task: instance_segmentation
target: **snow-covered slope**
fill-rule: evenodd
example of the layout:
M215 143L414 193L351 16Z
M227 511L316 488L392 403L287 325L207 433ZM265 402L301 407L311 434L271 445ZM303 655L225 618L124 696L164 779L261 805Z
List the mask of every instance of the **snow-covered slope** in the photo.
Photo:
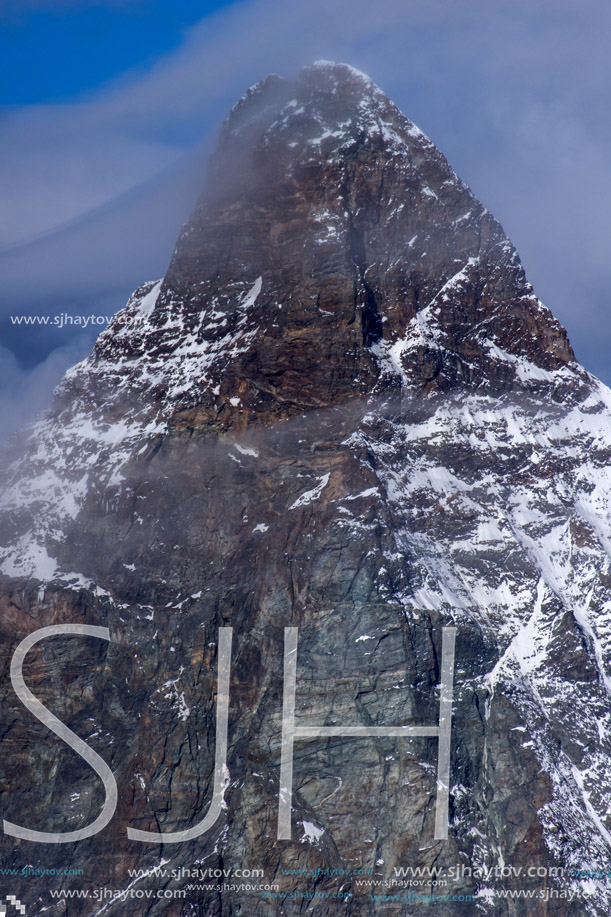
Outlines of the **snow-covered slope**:
M387 712L410 721L434 705L441 625L458 627L450 842L443 850L421 844L432 808L432 756L423 747L375 758L344 756L302 761L301 824L313 826L316 841L287 856L342 857L344 862L465 864L487 866L510 861L566 868L556 888L585 889L571 872L611 862L610 690L611 623L611 392L576 363L564 331L532 292L512 244L427 138L362 73L321 61L292 84L271 77L248 92L227 119L207 190L180 237L166 278L142 285L96 343L93 354L66 375L53 412L33 427L23 453L7 471L2 494L2 569L7 597L35 588L39 603L17 618L20 631L49 614L71 617L81 608L147 649L132 676L144 692L152 663L173 670L182 646L182 667L170 683L186 714L171 729L187 728L199 714L178 682L202 677L188 643L201 627L236 621L258 646L242 653L238 677L247 702L234 723L237 759L228 766L246 813L229 804L236 825L214 841L226 858L241 850L243 817L252 850L274 862L282 856L267 826L270 787L278 777L274 746L259 740L256 774L267 785L248 809L248 754L239 744L250 729L276 731L279 629L296 621L308 634L300 665L314 712L358 709L362 722L383 722ZM373 838L358 832L354 797L361 806L379 776L392 799L408 773L415 795L382 817L383 800L372 804L371 818L388 818ZM591 878L592 897L543 914L608 913L611 897L603 880ZM521 904L497 900L487 883L466 883L482 913L521 915ZM386 913L384 906L355 891L346 914ZM139 762L141 780L152 787L172 768ZM356 664L368 666L368 692L349 687ZM176 769L182 760L184 739L171 732ZM340 680L324 669L326 656L338 661ZM369 774L355 788L354 760ZM253 914L281 913L258 902ZM157 805L157 820L178 818ZM206 755L191 736L190 755ZM203 895L211 914L222 912Z

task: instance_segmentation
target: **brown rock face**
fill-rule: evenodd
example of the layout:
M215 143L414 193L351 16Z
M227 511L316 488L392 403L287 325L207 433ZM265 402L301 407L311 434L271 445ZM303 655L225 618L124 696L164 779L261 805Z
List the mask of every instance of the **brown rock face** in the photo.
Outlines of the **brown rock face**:
M11 689L9 663L19 640L42 626L69 622L109 627L110 640L52 636L27 656L24 673L32 692L108 763L118 783L118 810L106 828L89 839L52 847L5 836L0 842L13 893L35 914L242 917L404 915L571 915L608 913L611 901L603 881L586 903L575 869L608 864L609 657L611 638L611 394L575 362L566 333L534 295L510 242L428 139L365 76L346 66L318 63L292 83L271 76L246 94L226 121L203 196L183 230L165 279L143 285L98 340L91 357L66 374L54 412L31 431L23 460L8 471L2 513L3 759L0 790L6 820L45 831L77 830L93 821L105 800L101 782L88 765L27 713ZM438 743L435 737L299 737L294 746L291 839L278 839L285 627L298 627L296 726L436 726L444 626L456 626L448 838L434 838ZM198 836L175 843L129 839L125 829L169 833L195 826L214 805L219 628L233 631L227 755L219 817ZM28 865L48 872L34 881L19 871ZM61 891L89 890L89 896L61 898ZM528 899L503 897L507 889L529 893Z
M510 390L516 378L510 363L494 360L491 347L516 356L526 356L537 366L553 370L574 359L566 334L533 295L513 247L496 221L471 194L433 145L369 80L349 67L319 66L305 71L295 85L271 77L252 89L231 112L210 169L208 189L182 232L144 333L126 336L115 383L124 390L126 370L134 375L138 399L151 387L159 399L175 395L172 422L180 428L211 424L218 430L281 419L380 389L381 356L398 343L410 339L394 369L419 388L444 389L462 382ZM182 353L186 360L201 352L201 375L178 381L164 366ZM106 364L116 359L118 323L98 341L94 358Z

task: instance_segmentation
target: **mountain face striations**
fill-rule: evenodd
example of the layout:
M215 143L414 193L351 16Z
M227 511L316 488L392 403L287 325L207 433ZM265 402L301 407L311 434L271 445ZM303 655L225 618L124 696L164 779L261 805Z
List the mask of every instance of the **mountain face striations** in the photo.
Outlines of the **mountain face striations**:
M0 528L2 550L3 730L0 796L4 820L39 831L74 832L94 822L106 801L102 782L91 766L27 712L10 685L10 661L20 640L43 626L74 624L108 628L110 639L51 635L28 653L23 674L30 690L109 765L118 786L117 811L101 832L81 840L51 846L5 835L0 842L6 867L33 864L61 870L41 883L15 877L11 890L32 914L107 915L390 915L572 915L609 913L611 894L601 877L580 881L574 873L611 867L610 659L611 647L611 392L577 363L564 330L535 296L510 241L433 145L366 76L349 67L319 61L292 83L272 75L247 92L225 122L204 192L180 236L165 278L141 286L98 339L91 356L66 374L51 413L35 425L5 477ZM281 768L290 702L288 633L296 635L295 727L437 727L445 628L456 628L447 838L437 836L438 766L443 740L433 735L296 735L293 747L291 838L278 838ZM221 762L222 644L232 634L226 760ZM391 885L404 867L440 870L444 885ZM141 901L92 897L103 888L152 892ZM457 898L408 904L401 895L434 891ZM91 888L91 898L50 898L50 891ZM216 810L200 835L175 840ZM226 889L202 875L224 869ZM533 893L529 900L499 896L507 889ZM84 869L79 879L60 873L69 864ZM126 829L170 838L140 840Z

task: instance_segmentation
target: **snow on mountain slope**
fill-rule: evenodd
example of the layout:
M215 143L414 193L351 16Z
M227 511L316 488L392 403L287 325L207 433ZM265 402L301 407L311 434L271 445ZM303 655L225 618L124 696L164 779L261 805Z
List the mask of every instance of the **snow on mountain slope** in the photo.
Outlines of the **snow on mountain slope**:
M611 684L611 392L576 362L565 332L531 290L513 245L432 144L367 77L347 66L318 62L292 83L271 76L250 90L228 116L204 195L180 235L166 278L142 285L99 338L91 356L65 375L53 412L31 429L26 447L5 475L0 532L7 603L22 629L49 612L45 595L59 595L66 616L83 607L92 618L106 617L127 642L146 647L128 675L144 694L149 679L170 668L166 704L181 713L157 759L138 760L140 778L162 798L186 755L193 772L208 766L210 720L200 721L194 694L211 672L192 651L192 635L231 620L257 647L240 650L237 679L246 702L235 715L231 790L244 796L228 804L233 821L214 842L225 858L240 852L293 863L315 855L362 863L486 866L510 861L567 869L557 888L583 888L571 872L611 862L610 688ZM285 855L268 827L277 772L273 734L278 731L279 629L295 622L305 631L300 658L304 697L301 712L383 723L389 714L411 723L436 704L440 628L451 622L458 628L450 842L442 849L425 843L434 793L431 749L345 752L331 741L319 758L300 757L299 824L314 826L317 840ZM608 913L611 895L602 879L590 879L591 898L533 914ZM519 904L491 899L489 883L466 883L482 913L519 915ZM10 604L33 583L42 598L25 623ZM356 889L348 914L387 913ZM157 822L187 817L195 804L185 795L178 815L157 803ZM356 825L363 814L387 820L366 838ZM250 753L264 777L249 797ZM349 679L365 665L368 690L354 690ZM142 719L139 694L120 728ZM142 821L152 816L148 798L135 793ZM219 915L219 903L203 897L197 904ZM196 723L187 754L181 732ZM379 781L387 794L366 802Z

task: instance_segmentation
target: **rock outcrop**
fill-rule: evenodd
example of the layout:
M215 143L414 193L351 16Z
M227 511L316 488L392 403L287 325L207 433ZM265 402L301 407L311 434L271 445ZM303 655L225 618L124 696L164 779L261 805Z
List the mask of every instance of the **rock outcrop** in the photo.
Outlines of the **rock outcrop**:
M23 453L6 474L2 513L3 759L0 785L5 820L49 833L78 830L96 819L104 801L103 784L87 764L28 714L12 691L8 671L14 648L27 634L47 625L69 623L109 627L110 638L52 636L28 655L23 672L34 694L108 763L119 785L117 814L98 835L69 844L43 845L6 836L0 841L5 865L60 869L43 881L11 876L11 889L33 914L260 915L431 915L606 915L611 904L605 881L592 876L585 887L575 873L611 866L608 653L611 637L611 392L576 362L565 331L537 299L508 238L431 143L367 77L347 66L318 62L292 83L273 76L249 90L225 123L202 198L182 232L164 280L142 285L96 343L92 356L66 374L53 411L31 429ZM443 627L456 627L448 838L435 837L438 743L435 737L299 737L293 745L292 839L277 839L283 719L285 628L298 627L296 726L437 726ZM233 628L227 758L214 791L220 628ZM129 839L125 830L180 833L202 821L217 793L224 799L218 819L198 837L175 843ZM90 898L50 898L60 890L90 889ZM456 900L410 901L404 895L432 892ZM102 890L146 894L130 905ZM529 900L501 896L507 889L532 894ZM69 865L84 869L82 877L60 873Z

